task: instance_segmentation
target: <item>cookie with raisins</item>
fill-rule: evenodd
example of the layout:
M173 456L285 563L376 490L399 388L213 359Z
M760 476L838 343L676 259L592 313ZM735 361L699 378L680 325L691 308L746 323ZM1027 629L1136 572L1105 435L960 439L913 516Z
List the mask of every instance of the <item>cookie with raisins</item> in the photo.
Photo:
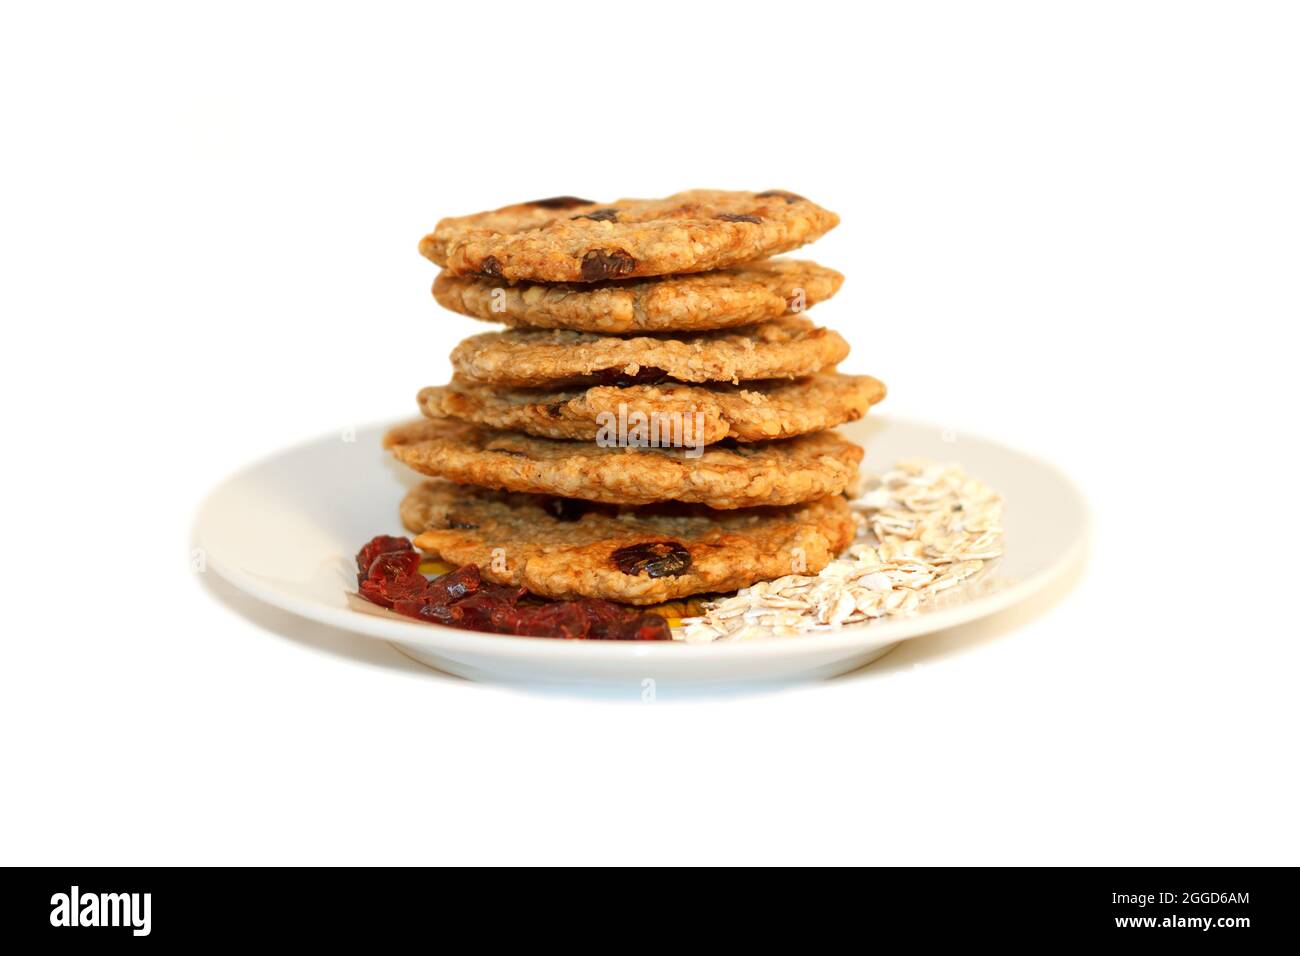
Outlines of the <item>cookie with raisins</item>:
M752 508L741 511L714 511L700 506L675 505L630 509L578 500L501 492L431 480L411 489L400 506L402 523L415 535L414 546L456 565L476 564L484 578L553 599L601 599L646 606L697 594L724 592L793 573L815 574L850 543L855 522L845 499L837 494L794 506Z
M818 238L839 223L839 216L798 195L781 189L752 192L694 190L655 200L626 199L604 204L568 195L512 205L491 211L444 219L420 242L420 252L455 275L477 275L495 279L553 282L581 282L698 272L724 268L789 251Z

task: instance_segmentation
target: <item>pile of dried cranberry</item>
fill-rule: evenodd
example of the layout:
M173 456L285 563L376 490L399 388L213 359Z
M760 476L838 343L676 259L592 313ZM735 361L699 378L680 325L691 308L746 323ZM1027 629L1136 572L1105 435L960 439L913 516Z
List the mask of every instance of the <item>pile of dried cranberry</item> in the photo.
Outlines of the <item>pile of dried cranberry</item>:
M371 602L416 619L478 631L518 635L573 639L640 640L668 640L672 634L664 617L598 600L540 602L521 588L483 582L477 565L470 564L431 580L419 572L420 554L405 537L377 536L367 543L357 555L359 594Z

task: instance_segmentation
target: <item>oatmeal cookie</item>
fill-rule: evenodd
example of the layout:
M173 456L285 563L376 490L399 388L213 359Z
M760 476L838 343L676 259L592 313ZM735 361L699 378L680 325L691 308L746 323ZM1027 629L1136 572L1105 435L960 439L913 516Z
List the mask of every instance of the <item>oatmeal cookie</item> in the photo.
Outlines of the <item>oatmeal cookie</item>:
M414 546L455 564L477 564L484 579L524 587L535 594L554 599L597 598L645 606L701 593L728 591L794 573L816 574L854 537L854 521L844 497L828 496L799 505L716 512L697 506L664 506L634 511L572 499L504 493L430 480L411 490L400 505L403 524L415 535Z
M660 436L659 443L679 445L710 444L730 438L740 442L766 441L819 431L859 418L885 397L885 385L872 377L847 375L832 371L801 379L751 382L742 385L696 385L673 382L623 387L603 386L569 390L515 389L484 385L458 378L449 385L424 388L417 397L422 411L429 418L449 418L549 438L594 441L604 428L623 420L629 430L643 422L648 440L652 432Z
M728 267L792 250L823 235L840 222L838 216L795 194L775 189L756 193L696 189L657 200L626 199L604 204L573 197L559 197L514 205L488 212L444 219L420 242L420 252L455 275L480 275L498 279L552 282L589 282L610 279L699 272Z
M471 317L518 326L586 331L610 334L716 329L756 323L806 309L835 295L845 278L839 272L803 260L771 259L729 269L697 274L579 284L508 283L499 279L457 276L443 270L434 281L433 296L443 307Z
M514 329L476 335L461 342L450 355L454 369L466 379L499 385L531 387L571 384L653 384L666 379L688 382L731 381L803 377L839 363L849 353L849 344L837 333L814 325L806 316L786 316L771 321L735 329L652 336L621 337L563 330Z
M561 441L496 430L458 421L422 420L395 427L385 437L384 443L401 462L424 474L488 488L562 496L618 504L637 505L679 500L724 509L766 505L787 505L841 493L856 475L864 451L831 431L754 445L724 443L697 450L686 448L602 446L593 442Z

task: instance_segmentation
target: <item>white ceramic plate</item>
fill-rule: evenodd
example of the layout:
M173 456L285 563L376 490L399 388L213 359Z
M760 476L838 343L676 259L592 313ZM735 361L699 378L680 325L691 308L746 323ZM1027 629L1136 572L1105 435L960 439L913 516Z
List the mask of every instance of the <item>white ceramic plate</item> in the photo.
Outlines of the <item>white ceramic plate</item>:
M1031 457L985 440L944 432L940 427L872 415L841 430L847 437L866 446L865 470L881 473L899 458L922 457L956 462L1004 495L1006 550L994 571L973 587L911 617L886 619L848 627L832 634L701 645L666 642L569 641L484 634L360 612L349 607L348 591L355 591L354 553L370 538L381 533L404 534L397 517L397 502L418 477L395 463L379 446L385 425L326 437L282 451L226 479L201 506L195 528L196 543L206 564L242 591L306 618L390 642L414 659L462 677L520 682L725 682L778 681L826 677L852 670L886 653L901 641L996 613L1046 587L1077 558L1085 539L1086 507L1072 484L1055 469Z

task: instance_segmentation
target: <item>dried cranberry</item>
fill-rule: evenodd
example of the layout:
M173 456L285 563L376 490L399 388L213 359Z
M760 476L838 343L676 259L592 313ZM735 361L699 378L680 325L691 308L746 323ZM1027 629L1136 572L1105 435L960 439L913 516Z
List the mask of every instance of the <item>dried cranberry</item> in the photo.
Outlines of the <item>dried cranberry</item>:
M578 605L572 602L558 602L540 606L525 608L520 610L515 633L520 635L569 639L581 639L588 635L590 624L587 616Z
M431 614L438 621L469 629L499 633L515 633L519 615L512 603L490 593L476 593L444 607L432 609Z
M485 584L482 590L484 595L502 603L513 606L529 593L526 590L518 586L495 584Z
M420 576L418 571L421 561L421 554L413 550L402 550L382 553L374 558L367 570L367 579L383 578L388 581L410 576Z
M632 616L621 623L613 633L609 635L609 639L620 640L671 640L671 630L664 617L654 614L644 613Z
M576 603L589 621L589 632L591 637L603 638L627 616L628 612L626 608L608 601L598 600L584 600Z
M393 602L391 609L397 613L412 617L419 617L425 609L429 606L426 599L426 592L420 592L411 597ZM366 593L363 588L362 594Z
M372 538L358 553L356 557L359 582L366 577L370 567L376 557L383 553L414 550L411 543L406 537L399 537L383 535Z
M375 603L419 620L486 632L569 639L650 640L670 640L671 631L663 617L600 600L522 603L528 592L521 587L484 582L477 564L469 564L429 582L419 571L421 557L404 538L376 538L357 555L359 565L369 557L359 585L360 595ZM669 549L682 547L668 541Z
M469 564L441 576L429 583L426 602L430 604L448 604L465 597L479 590L482 585L480 572L477 565Z
M606 601L596 600L583 600L575 603L588 619L589 625L587 636L593 639L620 640L667 640L671 638L671 630L663 616L643 612Z
M419 572L420 554L414 551L393 551L379 554L372 562L365 578L358 584L361 595L384 607L393 607L396 603L409 601L423 596L429 583Z

